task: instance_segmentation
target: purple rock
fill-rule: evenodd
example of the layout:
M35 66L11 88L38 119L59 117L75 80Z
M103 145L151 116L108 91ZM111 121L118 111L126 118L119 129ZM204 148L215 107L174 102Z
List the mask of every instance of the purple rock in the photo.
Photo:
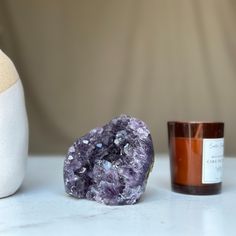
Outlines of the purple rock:
M133 204L139 200L145 189L149 173L152 168L154 160L154 153L152 139L149 130L144 122L135 118L126 115L122 115L113 119L107 124L102 127L93 129L88 133L75 141L73 145L69 148L68 153L64 162L64 179L65 189L68 194L78 198L84 198L97 201L109 205Z

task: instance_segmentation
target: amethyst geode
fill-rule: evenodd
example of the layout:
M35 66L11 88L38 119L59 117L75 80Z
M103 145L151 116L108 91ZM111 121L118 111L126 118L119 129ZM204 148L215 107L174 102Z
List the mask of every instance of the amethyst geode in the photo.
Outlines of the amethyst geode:
M135 118L126 115L122 115L113 119L107 124L102 127L93 129L88 133L75 141L73 145L69 148L68 153L64 162L64 182L66 191L68 194L78 198L84 198L97 201L109 205L133 204L139 200L145 189L149 173L152 168L154 160L154 153L152 139L149 130L144 122Z

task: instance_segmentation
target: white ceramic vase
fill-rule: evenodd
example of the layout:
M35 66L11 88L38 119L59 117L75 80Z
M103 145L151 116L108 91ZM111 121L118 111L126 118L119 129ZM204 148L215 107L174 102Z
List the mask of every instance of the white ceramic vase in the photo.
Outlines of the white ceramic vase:
M15 193L22 183L25 174L27 157L28 155L28 123L25 105L23 88L19 77L14 65L10 59L0 50L0 198L6 197Z

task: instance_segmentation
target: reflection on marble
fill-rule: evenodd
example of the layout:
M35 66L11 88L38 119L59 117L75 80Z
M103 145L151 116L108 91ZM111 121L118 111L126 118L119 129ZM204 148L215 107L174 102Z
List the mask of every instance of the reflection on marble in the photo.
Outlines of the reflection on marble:
M36 236L40 235L67 235L71 234L75 235L110 235L114 236L119 235L200 235L234 235L234 222L236 218L236 207L234 203L236 196L236 176L233 174L236 167L236 159L226 159L225 164L224 179L224 183L227 188L220 195L206 196L193 196L174 193L170 191L169 174L169 166L168 159L163 157L158 158L156 162L148 183L147 190L139 203L131 206L106 206L92 201L76 199L68 196L64 193L64 188L62 176L63 162L63 157L34 157L29 159L28 170L26 178L22 187L14 196L0 200L0 235L8 236L9 235L32 235Z

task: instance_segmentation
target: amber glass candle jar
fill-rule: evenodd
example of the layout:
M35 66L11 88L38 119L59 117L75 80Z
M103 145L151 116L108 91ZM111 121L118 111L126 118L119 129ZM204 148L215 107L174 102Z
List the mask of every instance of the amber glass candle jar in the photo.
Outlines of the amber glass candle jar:
M170 156L171 180L172 190L176 192L199 195L206 195L221 193L222 175L222 168L224 152L224 122L183 122L169 121L168 126L169 154Z

